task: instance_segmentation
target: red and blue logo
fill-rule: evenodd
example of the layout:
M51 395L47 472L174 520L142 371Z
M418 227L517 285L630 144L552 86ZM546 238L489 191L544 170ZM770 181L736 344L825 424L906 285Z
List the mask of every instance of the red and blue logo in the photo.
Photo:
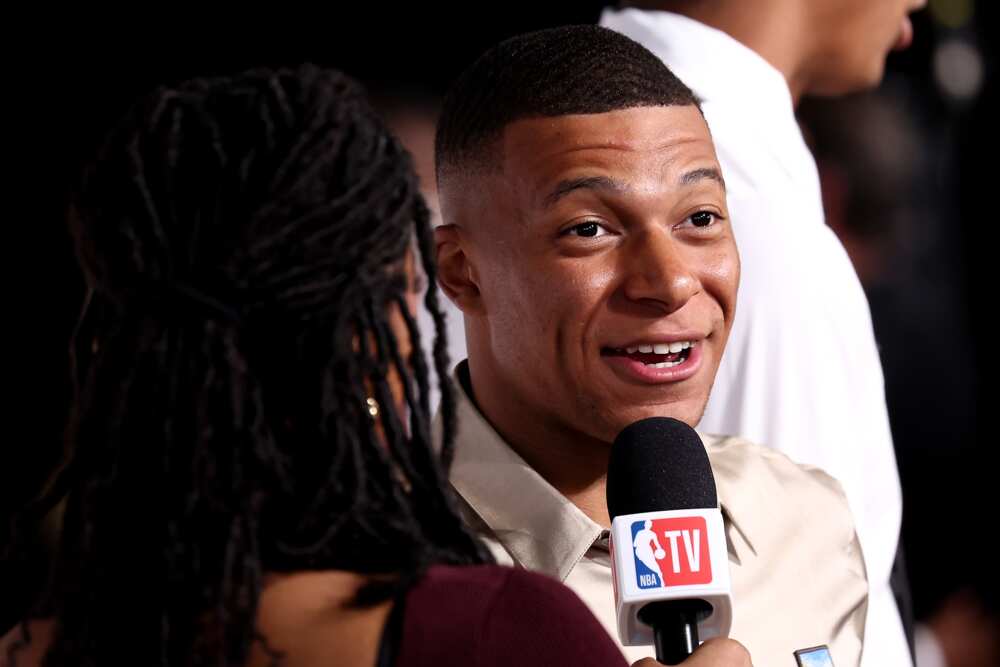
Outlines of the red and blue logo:
M702 516L640 520L631 524L637 586L641 589L648 589L674 586L707 584L712 582L711 560L709 551L706 521Z

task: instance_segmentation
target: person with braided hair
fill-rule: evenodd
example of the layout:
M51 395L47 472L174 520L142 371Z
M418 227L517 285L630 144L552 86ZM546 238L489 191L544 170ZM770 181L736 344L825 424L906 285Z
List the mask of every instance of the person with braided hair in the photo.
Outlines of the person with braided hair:
M65 502L63 525L50 583L24 621L0 645L9 665L298 665L521 664L625 665L598 623L569 590L541 575L494 566L489 551L465 528L446 480L456 430L441 312L437 304L430 224L408 156L372 112L360 87L338 72L304 65L297 69L252 71L229 78L199 79L158 90L132 107L85 174L71 206L71 229L90 290L73 342L77 391L68 430L66 462L44 492L14 523L14 553L29 525ZM441 391L442 442L432 442L429 400L432 370L424 359L414 317L419 269L429 281L423 299L438 328L432 361Z

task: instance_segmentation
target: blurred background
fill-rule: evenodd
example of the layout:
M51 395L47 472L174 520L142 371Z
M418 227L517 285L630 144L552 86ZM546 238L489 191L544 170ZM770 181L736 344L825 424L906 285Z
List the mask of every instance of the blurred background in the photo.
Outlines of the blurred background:
M801 122L820 169L828 222L842 239L868 293L885 373L887 397L904 492L903 534L916 618L939 638L951 666L1000 666L997 559L991 546L1000 509L993 479L998 470L989 395L996 357L990 338L1000 263L995 205L998 138L998 3L990 0L933 0L915 18L914 47L890 57L886 79L877 91L840 100L809 100L801 107ZM130 101L159 84L265 65L292 65L307 61L339 68L366 83L374 101L413 153L433 207L433 126L440 99L451 80L487 46L518 32L569 23L595 23L606 2L474 4L455 8L411 6L403 10L391 3L299 9L284 3L233 12L149 1L139 10L71 12L49 8L5 11L4 133L7 212L3 219L7 306L3 317L6 432L0 452L0 508L6 512L34 494L61 458L63 426L70 397L69 339L82 302L83 287L64 222L67 195L80 168ZM13 624L43 575L42 555L26 563L10 564L0 572L0 635Z

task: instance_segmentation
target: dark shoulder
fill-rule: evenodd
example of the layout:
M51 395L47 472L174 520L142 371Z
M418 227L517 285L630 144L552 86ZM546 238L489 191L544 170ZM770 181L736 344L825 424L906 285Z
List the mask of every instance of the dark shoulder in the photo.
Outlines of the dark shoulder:
M405 599L407 626L413 618L421 619L423 626L422 635L440 631L448 631L455 626L450 622L438 628L424 621L425 610L435 618L443 618L450 614L452 619L460 618L467 622L483 616L507 587L512 577L519 579L518 570L492 565L475 566L432 566L409 592Z
M489 614L498 605L510 604L522 600L530 602L534 606L558 607L571 610L586 609L575 593L551 577L520 568L490 565L460 567L440 566L431 568L409 595L409 604L419 603L425 598L437 605L456 600L468 610L475 609Z
M482 593L491 590L496 591L505 584L510 576L521 571L514 568L491 565L478 565L476 566L437 566L431 567L417 585L414 590L426 589L451 590Z
M524 570L515 570L508 577L505 585L495 599L486 620L486 630L483 637L484 659L483 664L488 666L572 664L576 667L626 667L626 662L620 650L599 622L575 593L560 582L549 577Z
M438 664L525 665L573 664L578 666L625 667L626 663L617 646L575 593L551 577L521 569L493 566L433 568L407 599L406 645L424 660Z

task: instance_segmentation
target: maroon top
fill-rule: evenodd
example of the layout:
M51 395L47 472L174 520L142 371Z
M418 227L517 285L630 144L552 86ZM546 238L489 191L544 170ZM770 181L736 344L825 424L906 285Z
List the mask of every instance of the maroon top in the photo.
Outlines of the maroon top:
M574 667L628 667L624 657L600 624L572 591L551 578L524 570L496 566L452 567L437 566L431 569L406 597L400 640L396 646L394 666L399 667L421 665L475 667L518 667L570 665Z

